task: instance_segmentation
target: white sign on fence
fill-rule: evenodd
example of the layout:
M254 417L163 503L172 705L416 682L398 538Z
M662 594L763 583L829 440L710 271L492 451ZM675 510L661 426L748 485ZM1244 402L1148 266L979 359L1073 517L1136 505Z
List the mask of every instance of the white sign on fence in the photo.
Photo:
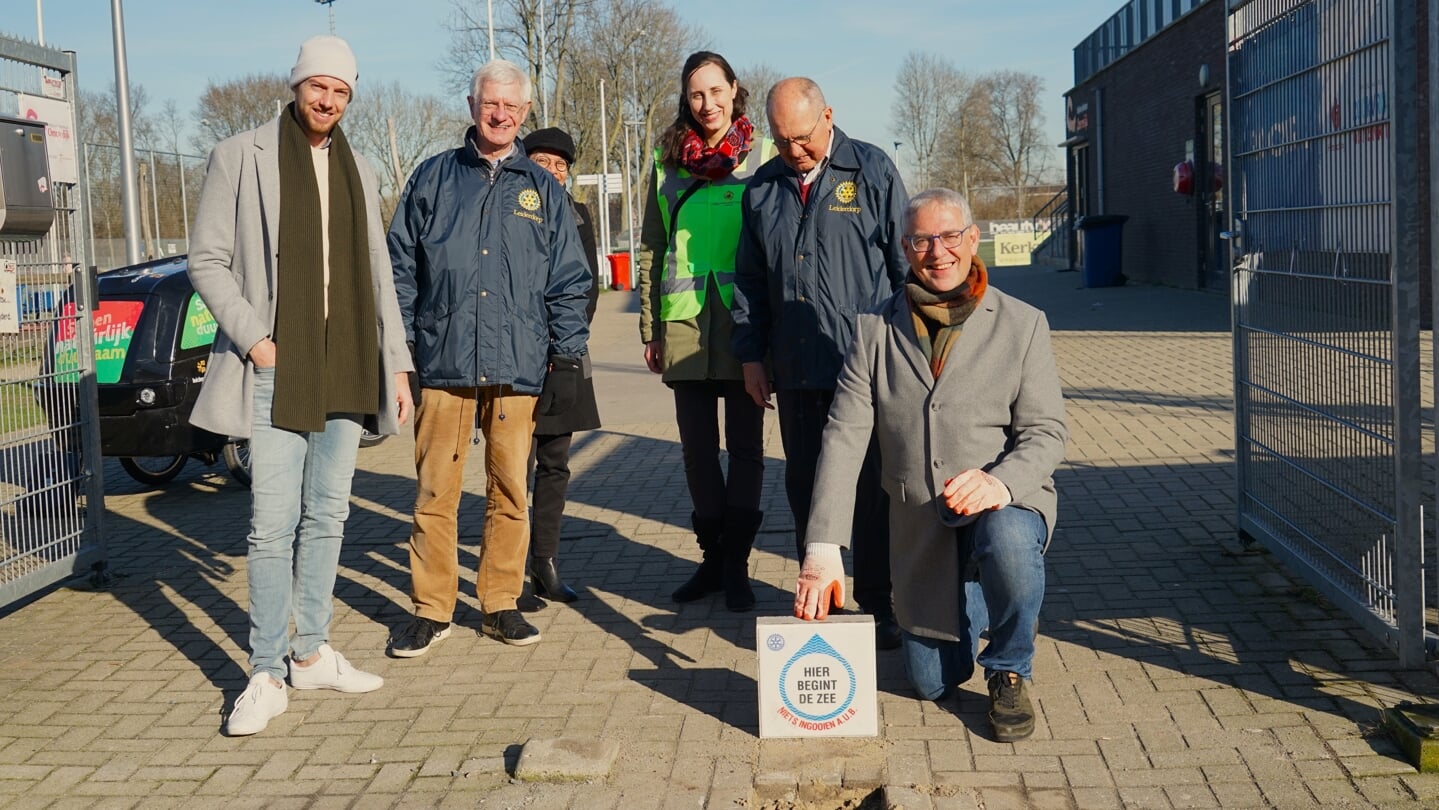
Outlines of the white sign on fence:
M62 77L52 76L42 71L41 79L42 87L42 92L45 97L55 99L65 99L65 91L64 80Z
M18 290L17 262L9 259L0 259L0 334L19 334L21 317Z
M20 117L31 120L43 121L46 125L46 146L50 170L50 177L53 182L78 184L78 165L76 143L71 124L71 109L68 102L22 94L16 94Z
M756 620L760 737L853 737L878 735L874 617L866 615L830 616L826 621L805 621L791 617L761 618Z
M621 173L613 172L602 175L597 173L576 175L575 182L577 186L600 186L601 194L613 194L620 193L623 188L623 179Z

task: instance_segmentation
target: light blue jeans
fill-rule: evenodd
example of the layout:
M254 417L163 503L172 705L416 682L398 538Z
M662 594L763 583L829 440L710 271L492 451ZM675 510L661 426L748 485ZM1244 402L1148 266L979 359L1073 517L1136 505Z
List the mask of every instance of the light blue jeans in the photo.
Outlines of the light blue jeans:
M326 641L333 612L333 591L362 426L357 415L330 414L324 432L296 432L272 426L271 413L274 391L274 369L256 368L251 444L252 504L248 559L251 675L265 671L282 682L288 672L284 657L289 650L300 660L315 654ZM288 635L292 616L296 630L293 642Z
M972 676L981 632L988 626L990 639L976 659L987 677L999 671L1014 672L1027 679L1031 677L1037 621L1045 589L1043 553L1048 530L1041 514L1012 506L983 514L978 521L958 529L960 544L969 549L978 572L978 582L965 579L961 641L940 640L904 633L905 667L912 685L922 699L936 700Z

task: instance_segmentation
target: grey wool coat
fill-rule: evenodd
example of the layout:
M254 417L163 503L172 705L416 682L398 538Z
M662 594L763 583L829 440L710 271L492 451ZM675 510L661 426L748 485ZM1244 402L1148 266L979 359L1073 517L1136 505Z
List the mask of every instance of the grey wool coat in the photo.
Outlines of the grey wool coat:
M254 369L246 354L252 346L273 333L276 310L280 181L278 165L279 117L261 126L226 139L212 150L191 237L188 272L193 284L220 327L208 363L206 378L191 416L194 425L228 437L249 438L251 433ZM394 288L374 171L362 156L355 154L366 206L371 276L378 326L381 377L378 428L382 434L399 432L394 373L412 371Z
M878 436L884 489L890 498L891 572L898 624L916 635L959 641L963 578L957 530L941 521L942 510L955 518L941 497L945 481L968 469L983 469L1007 485L1015 505L1041 514L1052 537L1057 500L1052 474L1063 458L1067 436L1062 395L1046 317L1038 310L990 286L951 349L937 381L918 343L906 292L902 289L871 313L859 316L824 433L813 498L808 543L849 544L852 510L848 507L872 431Z

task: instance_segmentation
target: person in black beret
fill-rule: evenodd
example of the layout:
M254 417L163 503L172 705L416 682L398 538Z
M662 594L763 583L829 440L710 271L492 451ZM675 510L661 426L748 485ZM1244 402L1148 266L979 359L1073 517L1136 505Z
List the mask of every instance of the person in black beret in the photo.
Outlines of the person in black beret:
M542 598L571 603L578 594L561 580L556 565L561 526L570 476L568 461L573 432L601 427L591 375L586 372L582 377L574 405L560 414L538 417L535 430L535 474L533 490L528 588L516 605L522 610L533 611L546 607ZM529 158L552 174L561 185L566 185L576 155L572 136L558 128L551 127L534 131L521 140ZM570 200L583 247L589 262L592 281L586 310L588 319L593 320L599 295L597 246L593 218L586 206L571 196Z

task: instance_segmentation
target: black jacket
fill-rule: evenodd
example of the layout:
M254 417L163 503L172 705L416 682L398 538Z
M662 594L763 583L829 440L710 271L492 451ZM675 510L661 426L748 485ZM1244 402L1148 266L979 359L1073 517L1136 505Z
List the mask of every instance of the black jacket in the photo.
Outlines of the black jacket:
M857 315L878 306L900 288L909 269L900 240L907 194L895 165L879 147L850 139L836 126L828 165L811 189L806 205L800 202L799 176L777 157L766 163L748 183L742 199L744 218L737 255L732 349L742 363L770 359L776 388L834 390Z
M538 415L534 435L559 435L578 431L597 429L601 426L592 377L587 375L581 380L577 397L573 405L562 413L550 416ZM592 217L585 205L572 199L577 227L591 274L592 281L586 309L587 323L593 320L599 296L597 253L596 239Z

